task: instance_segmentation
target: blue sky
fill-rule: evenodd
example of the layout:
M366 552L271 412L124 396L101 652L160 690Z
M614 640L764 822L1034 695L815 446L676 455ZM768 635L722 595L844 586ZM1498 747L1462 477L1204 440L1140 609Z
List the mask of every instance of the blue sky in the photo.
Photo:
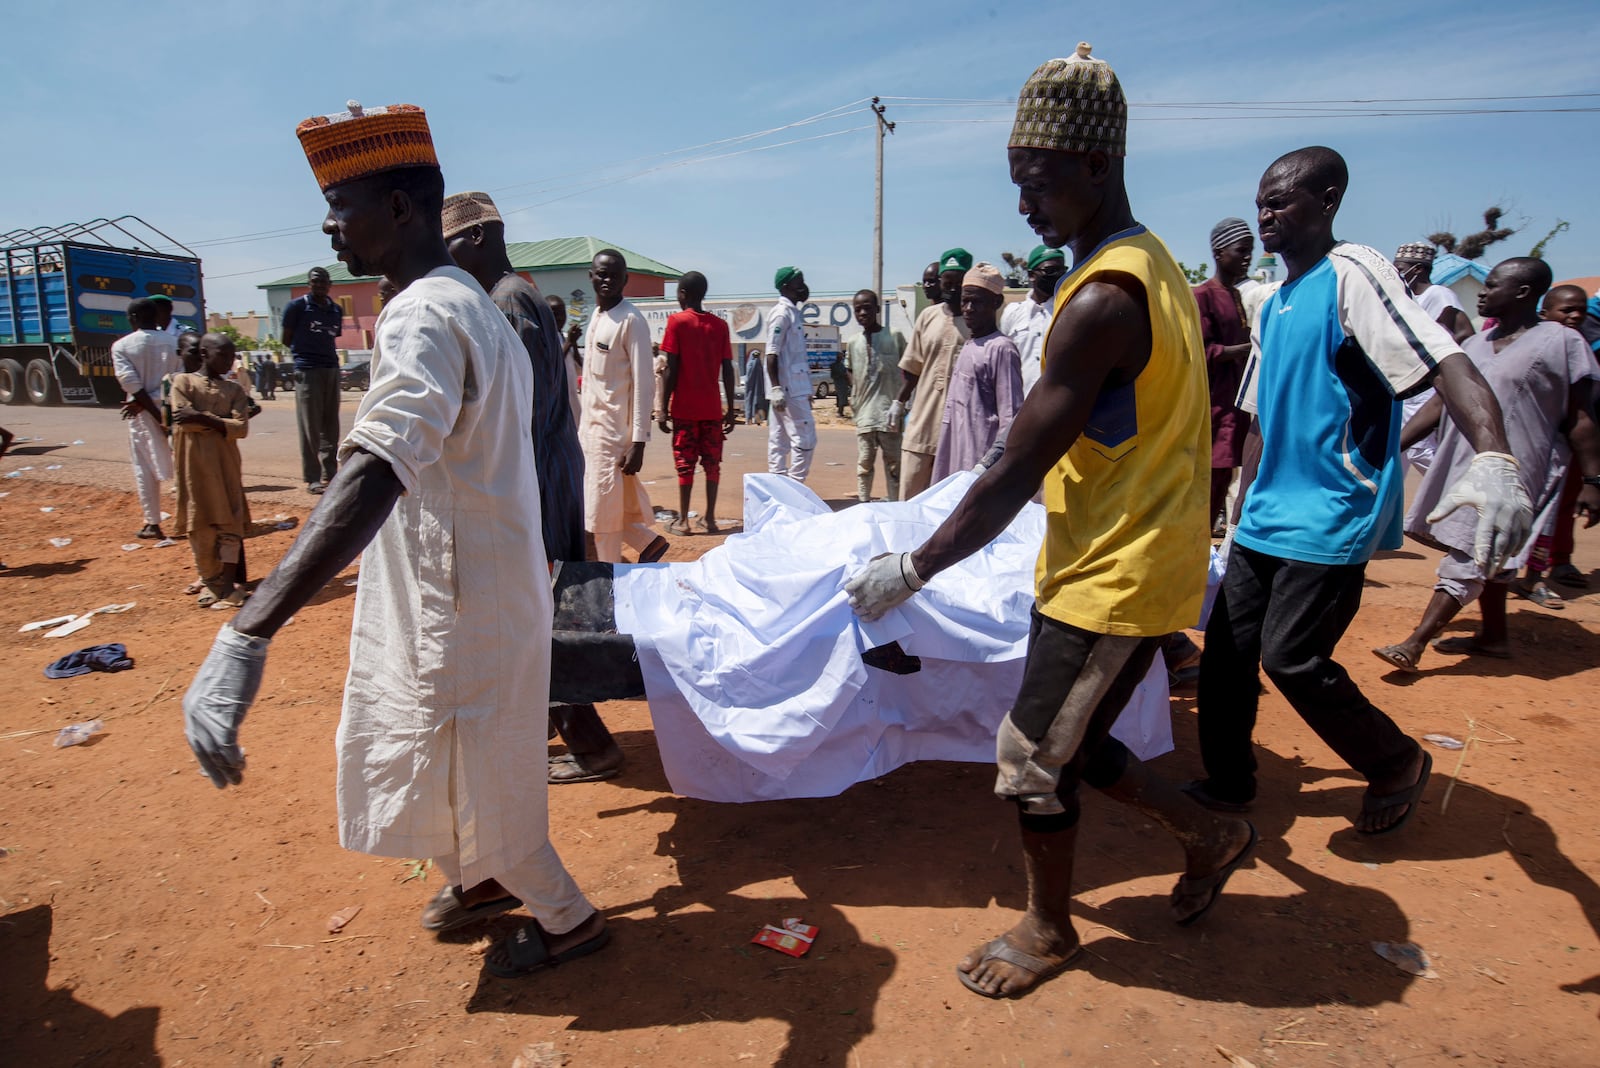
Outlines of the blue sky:
M1148 104L1460 97L1474 100L1405 108L1600 107L1600 96L1487 103L1485 97L1600 93L1600 36L1592 2L1231 5L1220 16L1195 5L976 4L547 4L516 0L345 4L84 2L25 6L6 14L8 61L0 69L7 165L0 230L135 213L202 253L211 310L264 309L257 283L329 260L318 193L292 131L302 117L341 110L345 99L426 107L450 190L490 189L504 207L512 241L590 233L711 278L712 295L769 291L774 266L800 264L816 292L853 290L871 281L873 138L861 98L883 95L899 125L886 148L885 284L910 283L943 248L963 244L982 260L1031 247L1004 164L1010 111L1002 104L930 105L935 100L1005 101L1039 63L1088 40L1116 69L1133 104L1127 173L1135 213L1190 264L1207 259L1206 234L1221 216L1253 217L1253 190L1265 165L1285 150L1321 142L1342 151L1353 178L1337 232L1386 251L1435 229L1477 230L1483 207L1498 201L1523 232L1490 250L1489 260L1522 254L1560 218L1572 224L1547 250L1557 277L1600 274L1600 113L1275 117L1273 112L1154 108ZM831 117L752 139L682 152L831 112ZM200 244L282 230L279 236Z

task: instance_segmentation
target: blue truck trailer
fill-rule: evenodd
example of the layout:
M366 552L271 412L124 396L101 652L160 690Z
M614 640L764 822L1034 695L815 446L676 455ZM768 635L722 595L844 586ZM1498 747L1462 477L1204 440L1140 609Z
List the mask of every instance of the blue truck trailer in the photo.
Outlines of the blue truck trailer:
M130 331L125 309L134 298L164 295L172 300L176 322L198 328L205 322L201 262L191 251L133 215L59 227L18 230L0 234L0 403L115 405L124 397L112 370L110 350L113 341ZM155 251L159 248L180 250L187 255Z

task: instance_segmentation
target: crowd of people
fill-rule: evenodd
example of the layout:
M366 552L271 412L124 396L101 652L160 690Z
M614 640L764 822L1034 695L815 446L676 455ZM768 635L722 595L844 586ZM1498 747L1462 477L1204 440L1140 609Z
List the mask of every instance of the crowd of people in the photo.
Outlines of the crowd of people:
M1600 520L1600 446L1593 419L1594 350L1570 325L1586 297L1551 290L1548 266L1523 257L1496 266L1479 306L1494 324L1478 335L1457 306L1428 307L1425 272L1333 235L1350 174L1338 152L1318 146L1289 152L1267 166L1255 195L1260 241L1288 270L1281 285L1245 285L1256 235L1237 217L1212 229L1216 276L1194 289L1162 241L1137 221L1125 180L1126 97L1113 69L1085 46L1040 66L1022 86L1006 153L1021 212L1042 242L1027 258L1028 296L1006 306L1002 272L954 247L929 264L922 281L929 300L907 338L885 327L877 291L854 294L855 336L843 356L858 445L858 497L869 501L880 458L888 498L908 501L953 471L979 470L961 503L923 544L876 557L843 586L865 622L893 613L937 575L988 545L1032 499L1046 511L1023 683L996 737L997 795L1015 808L1028 877L1023 918L958 962L959 981L983 997L1018 997L1067 967L1081 949L1070 913L1081 782L1127 804L1175 835L1186 859L1169 904L1179 925L1203 919L1259 840L1247 815L1259 794L1252 740L1263 671L1295 710L1368 784L1354 823L1366 835L1396 832L1413 816L1431 773L1429 756L1358 688L1333 653L1359 608L1366 562L1410 533L1445 552L1435 593L1412 637L1377 654L1410 672L1443 623L1478 598L1484 631L1443 651L1505 656L1504 599L1520 566L1559 579L1563 516ZM652 424L671 437L680 506L666 533L687 534L696 467L705 483L704 529L714 532L723 442L737 422L735 374L745 373L747 424L768 404L768 472L805 481L818 440L800 311L810 291L799 267L780 267L762 356L736 369L726 323L704 310L708 279L687 273L656 358L646 320L625 297L629 266L615 249L593 256L594 313L582 331L511 266L494 200L481 192L449 195L422 108L351 106L296 130L328 207L322 228L351 273L384 277L395 289L376 325L370 388L335 454L315 441L305 476L324 496L286 556L245 601L237 440L247 431L226 337L200 337L183 372L139 300L117 354L145 523L159 536L158 480L170 464L159 399L165 375L184 496L179 512L207 593L233 609L183 700L187 741L217 788L243 781L239 734L278 629L332 577L363 553L337 749L341 844L378 855L433 858L448 882L421 918L436 932L521 906L534 917L486 956L492 974L521 977L604 948L610 933L549 842L545 787L617 775L623 756L592 705L550 704L551 565L560 560L658 561L669 547L638 477ZM1197 709L1205 779L1166 783L1110 734L1111 725L1172 635L1199 626L1214 535L1222 536L1227 568L1205 627ZM1403 509L1404 451L1431 434L1438 442L1409 514ZM568 745L542 780L526 767L547 742L545 711ZM322 431L309 403L302 424L308 443Z

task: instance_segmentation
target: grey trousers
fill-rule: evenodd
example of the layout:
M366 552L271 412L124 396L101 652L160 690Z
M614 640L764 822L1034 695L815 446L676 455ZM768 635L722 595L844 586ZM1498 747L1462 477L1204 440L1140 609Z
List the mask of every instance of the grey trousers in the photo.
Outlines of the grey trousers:
M337 465L336 454L340 436L339 417L340 389L339 369L335 368L296 370L295 402L304 481L309 485L315 483L327 484L334 476Z

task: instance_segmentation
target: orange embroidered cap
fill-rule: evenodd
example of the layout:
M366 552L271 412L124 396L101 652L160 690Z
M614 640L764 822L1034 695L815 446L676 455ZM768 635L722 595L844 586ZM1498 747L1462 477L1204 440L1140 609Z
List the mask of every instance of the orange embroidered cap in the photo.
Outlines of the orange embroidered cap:
M308 118L295 129L320 188L324 191L339 184L391 170L421 166L439 166L424 109L407 103L367 109L354 100L347 102L347 110L338 114Z

